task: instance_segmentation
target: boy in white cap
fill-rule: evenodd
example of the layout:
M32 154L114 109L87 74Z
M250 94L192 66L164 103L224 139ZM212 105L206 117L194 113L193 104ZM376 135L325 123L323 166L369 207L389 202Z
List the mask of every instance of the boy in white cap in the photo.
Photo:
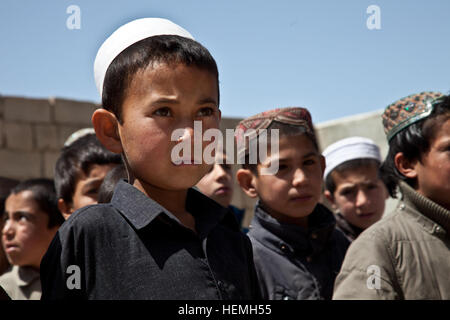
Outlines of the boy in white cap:
M326 159L326 168L324 173L325 187L324 195L330 202L336 213L337 226L352 241L364 230L380 219L384 213L385 205L385 201L388 196L387 190L379 174L379 168L382 160L379 147L370 139L361 137L352 137L340 140L330 145L323 151L323 155Z
M128 181L121 180L116 187L110 203L100 204L83 208L66 222L53 241L41 265L43 299L187 299L253 299L259 297L250 241L240 230L231 212L192 188L208 171L211 165L192 161L179 163L173 160L171 152L175 146L194 135L194 121L201 121L203 130L218 128L220 119L218 73L217 65L207 49L193 39L187 31L165 19L147 18L133 21L121 27L106 40L98 51L94 66L96 85L101 94L103 108L95 111L92 120L98 138L108 150L122 155L127 171ZM175 129L183 129L184 134L176 141L171 140Z

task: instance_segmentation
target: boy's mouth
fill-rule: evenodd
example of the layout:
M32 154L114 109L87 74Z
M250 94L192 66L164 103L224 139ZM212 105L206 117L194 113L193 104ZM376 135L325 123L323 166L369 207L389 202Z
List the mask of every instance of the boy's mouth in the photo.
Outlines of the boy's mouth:
M19 246L15 244L9 243L5 243L5 252L8 253L10 252L19 250Z
M373 216L374 213L372 212L368 212L370 213L363 213L358 215L358 217L363 218L367 218Z
M226 186L222 187L221 187L215 190L214 194L218 195L222 195L230 192L230 188L228 187L224 187Z
M307 195L301 195L293 197L290 198L291 201L298 202L305 202L310 200L314 197L311 195L305 194Z
M185 166L189 165L194 166L202 164L200 163L196 163L195 164L194 159L189 160L183 159L179 159L181 160L176 160L171 162L176 166Z

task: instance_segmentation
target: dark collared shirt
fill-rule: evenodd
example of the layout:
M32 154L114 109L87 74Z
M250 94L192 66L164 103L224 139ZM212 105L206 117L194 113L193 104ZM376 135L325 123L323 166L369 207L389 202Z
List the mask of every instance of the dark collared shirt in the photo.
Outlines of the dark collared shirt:
M308 217L308 228L281 222L272 217L262 208L258 202L255 208L255 215L250 226L249 236L253 244L254 257L262 293L264 299L279 300L331 299L334 281L341 267L345 254L350 242L346 238L343 233L335 228L335 219L332 212L319 203Z
M256 299L260 296L252 254L251 244L247 236L241 233L233 213L194 189L189 189L186 202L186 209L194 216L197 233L181 225L178 219L164 208L128 183L121 181L116 187L111 203L89 206L73 214L62 226L53 240L41 264L42 299L67 299L71 298L98 299ZM79 268L80 282L80 289L76 288L77 267Z

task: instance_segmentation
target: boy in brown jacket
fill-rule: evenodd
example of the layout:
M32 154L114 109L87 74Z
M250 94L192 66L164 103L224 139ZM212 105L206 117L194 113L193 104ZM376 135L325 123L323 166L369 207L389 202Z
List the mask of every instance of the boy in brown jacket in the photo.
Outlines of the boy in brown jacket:
M403 195L395 211L366 230L353 242L347 253L341 270L336 280L333 299L450 299L450 236L450 97L434 92L423 92L402 99L388 106L383 115L383 122L389 145L389 151L381 169L391 195L395 196L397 186Z

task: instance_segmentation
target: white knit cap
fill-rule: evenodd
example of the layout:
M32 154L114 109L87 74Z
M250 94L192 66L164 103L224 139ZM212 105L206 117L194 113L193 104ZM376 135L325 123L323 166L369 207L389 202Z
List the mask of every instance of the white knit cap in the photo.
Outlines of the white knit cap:
M322 153L326 160L326 166L324 174L324 181L329 173L341 164L347 161L357 159L374 159L381 163L381 155L379 147L370 139L362 137L352 137L343 139L336 142L327 147Z
M169 20L160 18L142 18L130 22L122 26L113 33L107 38L99 49L94 62L94 72L95 82L101 98L102 96L103 84L105 75L110 64L121 52L133 44L146 38L159 35L176 35L192 39L194 40L193 36L187 31Z

